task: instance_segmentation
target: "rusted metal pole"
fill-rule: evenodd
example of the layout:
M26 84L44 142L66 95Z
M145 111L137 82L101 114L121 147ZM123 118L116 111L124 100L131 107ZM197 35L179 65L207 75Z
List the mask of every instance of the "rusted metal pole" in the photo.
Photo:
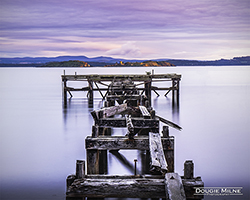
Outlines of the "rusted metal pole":
M137 159L134 159L134 165L135 163L134 172L135 177L137 173Z

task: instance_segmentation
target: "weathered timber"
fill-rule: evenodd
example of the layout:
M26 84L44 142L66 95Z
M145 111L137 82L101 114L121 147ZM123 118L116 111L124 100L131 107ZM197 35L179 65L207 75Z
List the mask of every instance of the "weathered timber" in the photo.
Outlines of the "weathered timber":
M169 127L167 126L163 126L163 128L162 133L164 138L168 138L169 136Z
M126 117L127 132L127 134L129 138L129 139L133 139L135 134L134 127L132 122L131 115L126 115L125 119Z
M144 128L159 129L159 120L155 119L151 119L135 118L131 118L134 128ZM101 127L106 127L123 128L127 127L126 123L126 119L124 118L105 118L107 119L102 119L98 120L97 125Z
M186 198L185 191L184 193L184 188L183 186L181 177L176 173L166 173L165 176L165 183L166 195L166 199L173 200L185 200Z
M83 160L77 160L76 163L76 177L77 179L84 178L85 174L85 161Z
M154 174L155 172L166 173L167 171L168 166L167 164L163 150L163 147L161 142L161 138L159 133L151 133L150 131L149 136L149 146L151 158L151 170Z
M74 181L72 185L68 188L67 195L69 198L70 196L75 197L79 196L86 197L92 197L103 198L107 197L130 198L165 198L166 196L165 191L165 187L164 178L160 177L150 177L152 178L139 176L138 177L134 176L95 176L87 176L83 179L79 179Z
M179 130L183 129L178 125L166 119L164 119L164 118L157 115L156 114L157 119L158 117L160 121L178 130Z
M187 179L191 179L193 178L194 170L194 165L192 160L187 160L186 162L185 160L184 167L184 178Z
M102 118L107 118L113 116L117 114L119 114L127 110L127 104L125 103L117 106L115 106L105 107L101 109L96 111L92 111L91 113L94 119L94 120L98 120Z
M67 197L84 197L103 198L107 197L126 198L160 198L172 200L195 199L201 199L204 197L201 195L195 195L195 187L204 187L204 183L202 181L200 177L192 179L184 179L176 173L166 173L166 176L158 175L139 175L133 176L111 175L87 175L82 179L75 179L75 176L68 176L67 181L73 182L67 187L67 191L66 193Z
M145 94L148 99L149 103L150 106L151 104L151 91L152 81L151 80L149 81L144 81L145 83L144 87L145 89Z
M167 96L168 92L172 91L172 100L173 104L177 99L177 104L179 104L179 83L181 79L181 75L177 74L152 74L124 75L100 75L96 74L88 75L68 75L62 74L62 79L64 91L63 97L66 104L67 98L67 91L71 96L73 96L69 91L88 91L87 96L89 101L90 107L92 107L94 95L93 97L94 91L98 91L101 95L103 99L108 98L107 101L116 100L120 104L124 102L124 100L131 99L131 98L139 100L138 98L132 96L138 95L139 91L145 92L145 94L148 98L150 105L151 103L151 91L154 91L157 96L159 96L158 90L165 90L169 91L164 95ZM88 86L80 88L67 87L67 81L82 81L87 82ZM172 87L161 87L151 86L155 82L163 82L166 81L172 81ZM100 91L106 91L105 95ZM145 85L142 87L137 87L140 85ZM107 81L109 83L103 83ZM103 87L99 87L100 84ZM133 82L137 82L136 84Z
M138 74L138 75L133 74L123 75L100 75L96 74L88 75L62 75L62 79L73 81L84 80L90 80L98 82L99 81L112 81L115 79L113 78L122 79L126 79L130 78L132 82L133 81L142 81L154 79L170 79L170 80L174 78L177 79L181 79L181 75L173 73L171 74L162 74L146 75L142 75Z
M151 118L151 116L146 107L144 106L139 106L139 108L142 114L143 118L147 119L150 118Z
M147 136L135 136L133 140L131 140L128 138L124 136L108 136L110 137L104 136L100 136L96 138L91 137L87 136L85 140L85 148L88 150L98 150L96 149L103 150L109 150L128 149L149 150L149 137ZM163 149L163 150L170 151L174 150L174 138L172 137L170 138L161 138Z
M99 156L99 150L95 149L87 149L87 174L99 174L99 167L100 163Z

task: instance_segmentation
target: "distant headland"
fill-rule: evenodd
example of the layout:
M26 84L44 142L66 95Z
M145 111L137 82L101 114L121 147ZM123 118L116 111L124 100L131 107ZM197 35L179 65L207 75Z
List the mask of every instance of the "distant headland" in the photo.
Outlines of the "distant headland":
M232 59L224 59L207 61L197 60L173 59L166 59L144 60L138 60L134 59L134 60L114 58L110 57L102 57L104 56L99 57L89 58L85 56L60 56L58 57L25 57L21 58L17 57L13 58L0 58L0 67L136 67L163 66L219 66L242 65L250 65L250 56L235 57Z
M175 65L165 61L156 61L148 60L150 61L136 62L125 62L125 63L121 61L117 63L117 62L114 64L105 65L104 67L120 67L124 66L133 67L138 67L145 66L143 67L154 66L175 66Z

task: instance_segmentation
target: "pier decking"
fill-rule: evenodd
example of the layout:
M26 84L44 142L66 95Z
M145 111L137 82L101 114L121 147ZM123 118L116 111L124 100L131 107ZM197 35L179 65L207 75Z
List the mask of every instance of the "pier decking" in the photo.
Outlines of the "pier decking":
M110 90L110 86L115 83L117 87L124 85L123 82L125 80L129 80L135 83L135 87L128 87L127 90L134 91L134 90L141 91L137 94L140 95L144 94L146 95L151 105L151 93L154 92L158 96L160 96L157 91L166 91L164 95L167 96L172 91L172 103L175 104L175 103L179 104L179 86L181 78L181 75L177 74L156 74L146 73L148 74L122 75L117 74L115 75L100 75L96 74L84 75L77 75L76 73L73 75L65 75L65 74L61 76L63 84L63 96L64 102L67 102L67 94L69 94L71 98L73 96L72 92L79 91L86 91L88 99L90 104L93 104L94 95L94 91L98 91L104 100L107 96L110 99L117 100L118 98L129 98L128 96L124 97L124 94L119 94L115 92ZM67 83L71 81L79 81L86 82L87 86L81 88L69 87ZM161 87L153 85L153 83L160 82L167 82L171 82L171 86Z

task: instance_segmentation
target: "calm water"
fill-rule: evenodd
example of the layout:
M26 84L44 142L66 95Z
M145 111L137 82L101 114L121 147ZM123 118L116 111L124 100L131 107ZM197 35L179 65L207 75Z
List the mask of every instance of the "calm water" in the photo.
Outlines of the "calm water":
M80 159L85 159L85 137L91 134L91 127L93 122L86 99L86 93L74 93L75 98L68 102L68 109L63 108L62 98L61 75L64 69L18 68L0 68L0 128L1 132L0 145L0 199L23 199L27 200L36 199L65 199L65 180L68 174L75 174L75 160ZM250 119L250 66L238 67L170 67L154 68L155 73L178 73L182 74L180 97L180 111L173 110L171 106L171 95L167 98L162 95L158 98L153 94L153 106L159 115L179 124L184 129L180 132L170 128L170 135L175 135L175 171L183 176L183 165L185 160L192 159L195 164L195 176L201 176L206 186L216 187L221 186L243 187L243 196L230 197L226 196L220 197L206 197L206 199L249 199L250 181L250 133L249 129ZM107 74L111 73L124 74L144 74L146 70L150 72L152 68L90 68L88 69L66 69L66 74L94 74ZM122 166L113 155L109 155L109 174L133 174L129 170ZM138 156L136 151L122 151L123 155L131 162ZM103 105L99 94L95 93L94 109ZM123 130L116 134L126 134Z

